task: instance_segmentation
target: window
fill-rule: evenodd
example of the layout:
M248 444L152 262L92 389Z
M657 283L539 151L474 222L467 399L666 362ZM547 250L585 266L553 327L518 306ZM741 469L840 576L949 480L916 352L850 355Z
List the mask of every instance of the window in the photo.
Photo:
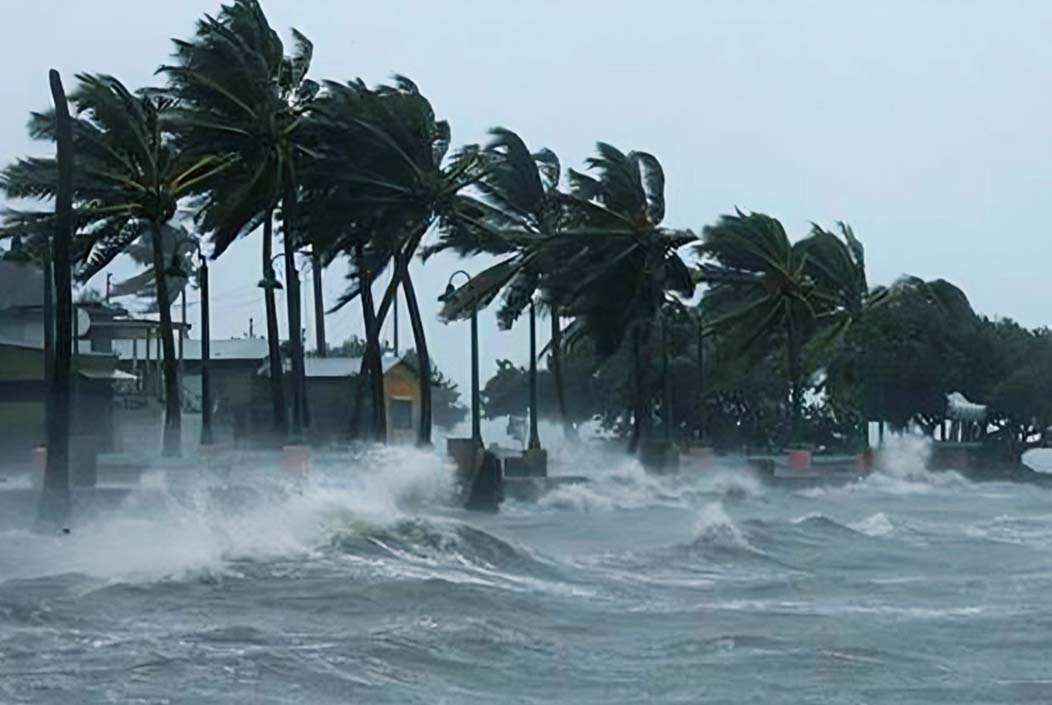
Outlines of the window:
M412 428L413 406L412 400L402 399L391 399L389 403L389 411L391 427L395 430L406 430Z

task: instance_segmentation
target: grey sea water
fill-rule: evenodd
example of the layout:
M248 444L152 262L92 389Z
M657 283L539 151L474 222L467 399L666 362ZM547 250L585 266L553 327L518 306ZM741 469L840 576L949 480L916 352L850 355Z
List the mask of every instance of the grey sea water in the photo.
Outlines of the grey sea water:
M562 488L536 504L508 503L499 515L471 515L448 506L449 474L434 456L388 449L352 464L319 470L303 486L290 486L263 468L252 492L199 480L175 486L159 477L148 481L100 516L82 516L70 537L41 536L16 527L0 529L0 703L803 703L1052 703L1052 493L1023 484L973 484L952 473L925 473L921 446L904 442L877 476L837 488L770 487L744 472L718 469L661 480L647 476L631 461L583 452L560 458L556 471L590 475L591 484Z

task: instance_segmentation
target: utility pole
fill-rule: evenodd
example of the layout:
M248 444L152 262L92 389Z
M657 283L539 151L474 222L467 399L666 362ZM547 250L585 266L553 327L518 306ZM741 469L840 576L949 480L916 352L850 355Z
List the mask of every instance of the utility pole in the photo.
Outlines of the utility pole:
M110 304L111 294L111 287L112 273L107 272L106 276L105 285L105 302L108 306Z

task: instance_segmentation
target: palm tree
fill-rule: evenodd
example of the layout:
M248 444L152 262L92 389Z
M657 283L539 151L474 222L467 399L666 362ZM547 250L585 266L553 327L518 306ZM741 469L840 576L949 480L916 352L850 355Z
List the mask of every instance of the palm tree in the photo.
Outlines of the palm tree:
M855 365L863 361L868 344L864 324L867 313L887 300L887 287L870 287L867 281L864 246L848 224L837 222L838 235L813 223L811 234L801 242L801 247L807 254L807 272L814 285L811 295L821 329L817 337L817 345L826 350L832 350L834 359L839 358L844 364ZM863 447L868 446L868 415L865 398L856 400L861 406L860 440Z
M274 212L280 204L284 230L284 257L287 283L296 278L295 259L298 232L296 222L300 176L306 152L299 140L319 85L307 77L313 52L311 41L293 29L294 52L286 57L281 39L271 27L257 0L236 0L222 8L216 17L206 16L198 22L195 37L189 41L175 40L174 64L160 68L169 79L171 93L178 98L180 148L190 155L228 155L234 163L219 176L198 183L197 193L202 197L197 221L202 232L211 236L214 257L220 256L233 241L263 226L263 267L266 313L274 425L280 435L288 426L273 280L271 251ZM293 424L297 432L302 421L303 400L299 399L303 374L302 341L299 330L290 330L294 385ZM290 286L286 298L290 325L296 326L299 308L295 287Z
M56 287L56 338L50 368L47 408L47 433L48 455L38 517L40 521L65 523L70 513L69 441L71 417L71 349L75 341L71 339L73 314L72 299L70 247L73 231L72 212L75 158L74 133L65 92L58 71L51 70L49 76L52 96L55 107L54 133L57 148L56 163L54 236L46 266L53 269ZM45 282L51 279L45 274Z
M438 242L422 251L424 259L449 248L464 257L480 254L511 256L473 279L470 289L483 300L489 300L496 290L504 290L504 303L497 315L500 329L508 330L528 306L531 310L531 327L535 294L543 291L542 278L544 273L530 252L538 240L555 236L574 226L567 195L560 190L561 167L556 154L545 148L531 154L524 141L515 133L505 128L493 128L493 139L484 151L488 159L484 174L476 185L481 197L462 196L454 214L446 219L447 226ZM575 431L568 419L562 370L561 324L558 304L545 300L551 319L551 338L549 348L559 410L566 438L575 437ZM442 315L448 320L466 315L465 307L473 304L466 298L447 302ZM535 413L531 408L531 426L535 426Z
M164 361L165 411L163 453L169 456L180 455L180 400L168 281L165 276L164 241L167 224L174 218L178 201L196 188L199 183L224 170L230 161L222 157L190 155L177 150L167 124L173 102L149 89L132 93L118 79L103 75L77 75L79 85L69 99L77 111L72 126L74 148L77 154L73 195L77 232L73 256L78 263L77 278L87 281L144 236L150 237ZM26 158L6 167L0 181L10 197L56 198L58 163L51 159ZM54 115L34 114L30 123L30 134L37 139L55 139ZM39 228L48 215L37 213L8 212L7 228ZM56 279L60 273L56 260Z
M599 356L611 356L630 338L633 375L633 428L628 450L638 450L651 416L650 394L645 387L643 358L644 348L653 337L655 324L666 304L676 303L673 294L688 297L693 295L695 284L690 271L678 251L697 239L693 232L662 227L665 212L664 173L658 160L648 153L636 151L625 154L608 144L598 143L596 156L585 162L595 176L569 170L572 217L575 227L537 242L536 251L545 274L546 297L558 305L561 315L575 318L565 334L569 346L582 335L594 340Z
M367 272L371 282L385 266L394 266L394 275L375 314L373 337L377 338L399 287L404 291L419 363L421 416L417 442L430 445L432 420L430 360L424 326L409 265L426 233L436 223L441 225L454 208L462 190L476 181L480 160L476 149L467 149L447 159L450 137L449 124L436 119L432 106L409 79L398 76L392 84L369 89L360 80L344 84L328 82L315 104L316 116L311 146L317 160L306 186L303 227L316 251L324 252L330 258L343 254L352 259L352 282L337 306L345 305L365 290L366 280L360 273ZM362 363L362 377L371 366L375 369L380 346L372 339ZM362 270L356 263L360 252L371 264Z
M791 443L799 443L804 387L803 348L816 326L816 306L826 305L829 294L815 296L817 282L809 266L809 254L815 244L802 241L791 243L781 223L772 217L758 213L723 215L716 224L705 228L697 252L706 262L700 267L699 279L715 282L706 293L704 303L709 311L707 324L712 329L728 336L731 348L743 353L755 354L779 342L785 344L791 418Z

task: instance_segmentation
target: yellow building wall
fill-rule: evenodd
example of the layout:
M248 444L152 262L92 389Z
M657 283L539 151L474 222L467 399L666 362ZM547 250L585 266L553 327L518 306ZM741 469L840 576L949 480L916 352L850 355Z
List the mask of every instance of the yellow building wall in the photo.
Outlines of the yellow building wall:
M388 441L398 443L415 443L419 426L421 411L418 376L415 370L407 364L401 363L388 370L384 378L384 390L386 407L388 435ZM410 429L394 429L392 422L391 404L392 400L408 401L412 402L412 424Z

